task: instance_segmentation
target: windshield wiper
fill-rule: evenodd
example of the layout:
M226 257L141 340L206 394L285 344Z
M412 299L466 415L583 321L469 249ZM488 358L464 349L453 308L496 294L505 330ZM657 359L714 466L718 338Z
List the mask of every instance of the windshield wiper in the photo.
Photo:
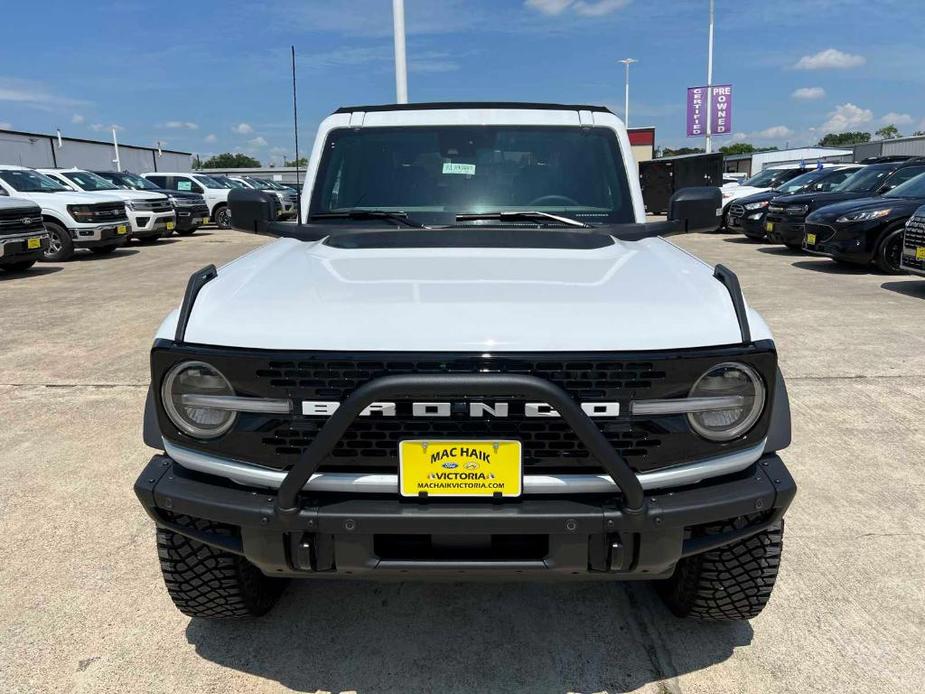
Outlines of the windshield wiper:
M331 212L321 212L310 215L310 219L380 219L399 222L407 226L417 228L424 228L424 225L408 217L407 213L403 211L371 210L360 209Z
M591 228L591 225L585 223L568 217L561 216L539 211L498 211L500 212L466 213L456 215L456 221L495 220L505 221L510 220L553 221L566 226L586 228Z

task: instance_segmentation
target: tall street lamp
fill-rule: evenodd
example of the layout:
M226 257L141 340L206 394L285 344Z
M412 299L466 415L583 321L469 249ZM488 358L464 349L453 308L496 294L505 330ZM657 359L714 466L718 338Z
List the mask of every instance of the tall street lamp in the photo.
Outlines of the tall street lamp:
M632 63L639 62L635 59L629 58L625 58L617 61L625 65L625 94L624 117L624 121L625 127L629 128L629 68Z

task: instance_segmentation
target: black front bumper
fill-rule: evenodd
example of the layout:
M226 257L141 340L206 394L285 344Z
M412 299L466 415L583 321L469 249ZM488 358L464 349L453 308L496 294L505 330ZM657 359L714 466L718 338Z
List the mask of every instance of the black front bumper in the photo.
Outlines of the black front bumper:
M768 213L765 217L765 230L766 238L773 243L778 243L793 246L802 246L805 230L805 217L801 217Z
M185 231L198 228L201 224L206 223L201 220L208 220L210 217L208 206L207 205L186 207L182 206L176 207L176 217L177 229L181 231Z
M40 239L38 248L29 249L28 244L28 238L17 239L13 240L0 237L0 266L16 264L24 262L41 260L49 245L49 238L47 233L43 230L36 233L33 238L37 237Z
M870 242L871 237L876 238L878 231L882 225L878 222L863 222L835 227L826 225L807 223L803 241L803 249L815 255L822 255L842 262L866 265L872 261L874 252ZM814 238L814 242L809 241Z
M448 576L457 579L482 576L645 579L669 576L677 560L753 535L780 519L795 495L796 484L778 456L770 453L741 473L686 488L647 493L641 511L628 510L622 494L524 497L515 500L457 501L400 498L382 495L300 494L295 508L281 513L276 493L237 486L227 480L188 471L163 454L154 456L136 481L135 492L149 515L160 525L197 540L243 556L270 576L398 578ZM231 534L206 533L189 525L189 518L204 519L231 527Z

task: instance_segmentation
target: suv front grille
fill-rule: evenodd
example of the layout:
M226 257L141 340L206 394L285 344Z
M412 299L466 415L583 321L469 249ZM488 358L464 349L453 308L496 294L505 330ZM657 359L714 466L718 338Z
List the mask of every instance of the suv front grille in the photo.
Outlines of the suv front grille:
M733 204L730 208L729 214L733 217L742 217L745 213L745 209L743 205L739 204Z
M32 209L6 210L0 212L0 235L15 234L30 232L44 232L44 227L39 208Z
M730 360L745 362L761 373L770 392L773 388L777 358L770 345L623 355L602 353L566 354L453 355L449 354L306 352L286 353L193 346L176 347L169 343L152 351L153 382L158 385L172 365L187 359L203 359L223 372L239 395L293 400L293 415L239 413L233 429L215 441L203 442L183 436L164 415L159 418L164 436L187 447L275 468L289 468L309 446L328 418L301 415L301 401L344 401L357 387L380 376L402 374L523 374L541 377L563 388L577 403L619 402L620 416L593 418L604 435L638 472L679 464L757 445L767 431L767 413L746 436L729 443L710 442L692 433L685 415L629 416L631 400L686 397L694 382L713 365ZM449 417L414 417L408 399L396 399L396 416L377 414L356 418L320 469L331 471L395 471L398 464L398 441L421 439L517 439L523 443L524 470L536 472L566 471L600 473L602 469L564 420L554 417L527 417L522 402L514 397L431 398L452 404ZM508 417L469 416L469 402L509 402Z
M97 203L90 206L92 210L94 221L101 222L113 221L122 219L126 219L125 205L121 202L115 202L113 203Z

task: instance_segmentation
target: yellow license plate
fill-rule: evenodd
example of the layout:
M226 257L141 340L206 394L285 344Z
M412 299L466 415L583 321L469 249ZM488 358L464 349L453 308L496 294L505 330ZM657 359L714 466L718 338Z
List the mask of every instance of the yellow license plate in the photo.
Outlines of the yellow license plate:
M774 228L774 223L770 222L766 222L766 231L768 232L772 232Z
M808 233L806 236L806 243L809 245L814 245L816 242L816 234L812 233Z
M401 495L405 497L429 496L478 497L518 497L522 491L522 465L521 442L512 440L490 441L436 441L410 440L399 442L399 483Z
M27 241L27 249L31 250L32 249L37 249L41 247L41 238L28 238Z
M925 260L925 247L920 246L916 247L915 254L915 260Z
M173 221L169 221L167 222L166 223L166 229L169 231L174 230L177 224Z
M116 230L118 235L122 235L127 233L128 231L128 227L124 225L119 225Z
M209 223L209 219L208 217L204 217L200 219L201 224L207 224Z

